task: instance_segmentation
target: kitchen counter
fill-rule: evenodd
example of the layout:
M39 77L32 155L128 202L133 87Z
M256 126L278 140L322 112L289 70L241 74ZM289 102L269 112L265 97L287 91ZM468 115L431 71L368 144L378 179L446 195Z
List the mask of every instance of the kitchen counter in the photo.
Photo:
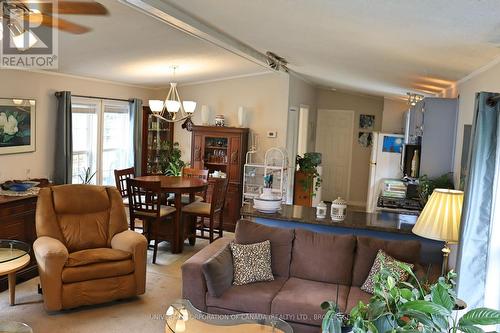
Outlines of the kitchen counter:
M369 213L359 210L348 208L345 220L340 222L331 221L329 215L323 219L316 218L316 209L313 207L309 207L293 205L282 205L281 210L273 214L263 213L256 210L250 205L244 205L241 210L242 217L248 217L298 222L316 225L331 226L343 228L351 228L405 234L412 234L411 230L416 222L418 216L392 212L385 212ZM327 211L330 212L330 206Z
M441 264L442 258L441 249L444 243L436 241L423 238L412 233L412 229L417 220L418 216L394 211L383 211L370 213L352 208L347 209L346 220L339 222L332 221L328 215L325 219L316 219L316 209L312 207L308 207L292 205L282 205L281 210L273 214L263 213L256 210L250 205L246 204L241 209L241 216L258 223L275 227L290 228L301 228L318 232L355 235L373 237L391 240L417 240L422 244L421 253L421 263ZM330 212L330 206L327 211Z

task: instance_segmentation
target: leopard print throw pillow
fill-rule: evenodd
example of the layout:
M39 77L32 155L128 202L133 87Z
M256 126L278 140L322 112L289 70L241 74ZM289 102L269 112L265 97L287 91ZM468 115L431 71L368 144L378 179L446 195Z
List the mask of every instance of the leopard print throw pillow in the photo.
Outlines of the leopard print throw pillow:
M375 259L372 267L366 280L361 287L361 290L373 294L374 286L374 282L373 277L381 270L382 266L391 271L395 273L399 278L397 282L405 281L408 277L408 273L400 268L396 263L403 263L409 266L413 269L414 265L402 262L397 260L390 256L382 250L379 250Z
M243 285L255 282L264 281L270 281L274 280L271 265L271 248L270 241L268 240L259 243L244 245L242 244L230 243L233 260L233 285Z

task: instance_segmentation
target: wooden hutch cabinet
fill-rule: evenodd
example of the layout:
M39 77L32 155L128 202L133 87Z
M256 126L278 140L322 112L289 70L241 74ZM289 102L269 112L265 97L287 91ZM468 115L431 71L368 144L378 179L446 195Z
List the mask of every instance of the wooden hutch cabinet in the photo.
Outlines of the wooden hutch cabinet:
M249 129L245 128L202 126L193 126L192 135L191 162L193 168L200 169L208 169L210 174L217 170L226 173L229 180L228 189L226 195L226 205L224 209L224 229L230 231L234 231L237 220L240 218L240 213L242 194L243 168L248 147L248 137Z
M143 110L142 148L142 160L141 164L142 168L142 175L160 174L160 155L166 150L162 147L162 143L169 142L173 142L174 123L163 121L153 116L149 107L145 106L144 105Z

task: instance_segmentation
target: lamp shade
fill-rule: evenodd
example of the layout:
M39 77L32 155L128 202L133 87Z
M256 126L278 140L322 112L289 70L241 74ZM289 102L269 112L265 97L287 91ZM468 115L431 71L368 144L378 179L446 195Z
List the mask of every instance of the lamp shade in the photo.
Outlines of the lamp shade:
M186 113L191 114L195 111L196 105L197 105L196 102L192 101L183 101L183 106Z
M414 234L425 238L452 243L457 243L459 236L459 230L463 200L463 191L444 189L435 189L429 199L412 230Z
M164 102L161 100L149 100L149 106L152 112L157 112L157 113L162 111L164 106Z
M181 105L179 101L173 100L166 100L165 102L165 106L168 112L170 112L175 113L179 111Z

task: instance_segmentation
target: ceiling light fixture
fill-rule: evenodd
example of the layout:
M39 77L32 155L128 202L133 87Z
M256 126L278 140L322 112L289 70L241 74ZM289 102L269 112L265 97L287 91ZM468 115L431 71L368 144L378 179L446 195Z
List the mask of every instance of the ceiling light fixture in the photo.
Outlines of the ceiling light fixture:
M407 92L407 97L408 95L407 101L410 106L414 106L420 101L424 98L424 96L419 94Z
M154 116L162 120L169 122L178 122L184 120L185 121L182 127L190 131L192 126L191 118L196 108L196 101L182 101L179 94L175 80L175 73L178 67L179 66L172 66L173 74L173 82L170 83L170 88L164 101L160 100L149 100L149 106Z

